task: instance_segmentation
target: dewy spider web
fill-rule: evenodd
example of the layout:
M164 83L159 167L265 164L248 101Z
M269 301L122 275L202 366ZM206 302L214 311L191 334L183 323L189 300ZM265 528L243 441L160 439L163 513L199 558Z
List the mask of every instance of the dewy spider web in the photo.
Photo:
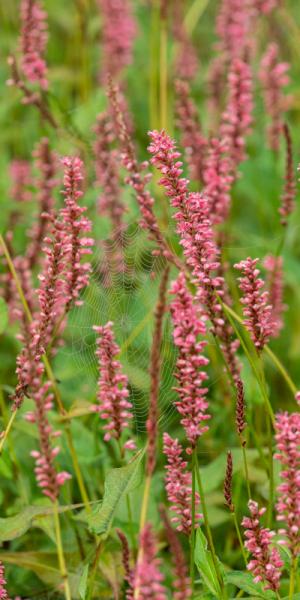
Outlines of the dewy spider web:
M75 365L77 373L81 371L94 377L96 392L97 370L97 362L95 354L95 335L92 329L93 324L101 325L113 320L116 340L121 349L120 360L129 379L131 395L135 416L135 428L137 432L145 432L145 422L148 412L149 390L149 360L153 329L153 314L157 300L159 281L166 261L161 257L153 257L151 253L152 247L147 243L146 235L137 224L131 224L124 228L120 236L116 236L114 241L108 239L99 243L93 254L93 267L89 285L82 295L83 306L74 307L70 315L67 330L68 344L59 351L67 355ZM172 327L168 315L164 321L164 332L162 346L161 379L159 405L161 424L165 427L175 413L173 401L176 395L172 388L175 383L174 374L177 354L172 342Z

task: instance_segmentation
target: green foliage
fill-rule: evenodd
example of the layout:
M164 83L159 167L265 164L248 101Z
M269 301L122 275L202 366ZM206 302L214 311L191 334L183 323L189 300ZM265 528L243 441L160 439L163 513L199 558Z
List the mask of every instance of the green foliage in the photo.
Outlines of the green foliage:
M219 598L223 597L221 586L216 571L216 567L211 553L208 549L208 545L207 540L204 534L200 528L198 528L196 533L195 556L195 563L202 577L204 583L207 588L213 593L215 597ZM218 560L219 567L221 567L221 564ZM222 569L220 569L221 575L223 577L222 573Z
M141 484L143 476L141 462L145 451L139 451L129 464L123 467L112 469L108 474L105 481L104 496L101 505L93 510L92 514L87 516L87 522L90 530L105 539L109 533L111 528L116 510L121 500L128 494L135 489Z

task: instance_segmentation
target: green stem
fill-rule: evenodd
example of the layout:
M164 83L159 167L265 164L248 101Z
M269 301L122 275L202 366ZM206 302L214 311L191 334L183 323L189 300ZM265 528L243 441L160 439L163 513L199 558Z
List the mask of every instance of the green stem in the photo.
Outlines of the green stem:
M290 580L289 585L289 600L292 600L294 595L295 583L295 574L297 570L297 559L295 558L293 558L291 566Z
M238 539L240 546L242 554L246 568L248 563L247 557L244 546L240 530L235 511L231 512L232 516L237 534Z
M297 387L296 386L289 375L287 371L281 362L271 349L266 345L264 349L265 353L270 357L276 367L283 377L294 396L296 396L295 395L297 391Z
M0 456L2 452L4 445L9 434L16 416L17 412L16 410L14 411L13 411L9 420L4 431L1 433L0 446Z
M62 543L60 523L59 518L58 503L57 500L54 504L54 520L56 539L57 550L59 566L63 582L65 599L68 600L72 600L68 577Z
M133 520L131 504L130 497L128 493L126 496L126 502L128 515L129 523L129 533L130 535L133 552L135 553L136 549L135 532L134 534Z
M240 440L242 451L243 456L243 460L245 475L246 484L248 496L249 501L251 498L251 492L250 485L249 474L247 458L245 444L246 444L245 440L242 440L240 435Z
M194 449L192 456L192 487L191 508L192 524L191 528L190 541L190 577L192 593L192 600L194 596L195 574L195 500L196 488L195 484L196 476L196 462L195 458L196 454L196 449Z
M149 499L150 495L151 479L151 475L147 475L145 483L144 492L140 516L140 524L139 528L141 532L144 527L146 522L146 521Z
M93 596L93 593L97 568L99 557L102 545L102 541L98 541L100 540L98 539L95 556L93 563L89 580L89 589L88 593L87 600L91 600Z
M151 17L150 52L150 95L149 99L150 109L150 125L152 130L158 127L158 74L157 70L158 58L157 54L158 50L157 32L159 31L159 22L160 24L159 15L160 12L159 7L159 2L156 0L152 0Z
M227 598L226 590L225 589L223 579L219 568L218 561L215 549L212 535L210 527L209 522L206 503L202 482L198 460L197 453L195 452L196 469L196 473L199 490L199 493L201 501L201 507L203 514L204 523L206 531L208 541L209 549L210 549L215 570L220 586L222 595L222 598Z
M167 95L168 89L168 74L167 51L167 22L165 18L161 18L160 21L160 125L161 129L167 129L168 104L168 100Z

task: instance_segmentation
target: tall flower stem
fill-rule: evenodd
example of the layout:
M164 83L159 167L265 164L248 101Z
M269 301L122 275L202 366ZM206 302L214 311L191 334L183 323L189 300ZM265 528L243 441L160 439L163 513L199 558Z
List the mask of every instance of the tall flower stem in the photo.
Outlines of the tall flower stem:
M249 474L247 458L246 451L246 446L245 448L246 443L245 440L243 440L241 436L240 437L239 435L242 452L245 475L246 484L248 496L249 501L251 498L251 494L250 485Z
M295 582L295 575L297 571L297 558L295 558L292 560L290 576L289 589L289 600L292 600L294 596Z
M74 469L82 499L83 502L87 511L91 510L89 503L89 499L81 472L76 452L74 447L72 435L69 424L67 424L65 431ZM18 276L3 236L0 233L0 242L10 271L15 283L24 311L26 318L30 324L32 321L32 315L27 302ZM43 360L47 374L51 382L59 410L61 415L65 416L65 411L55 377L47 356L43 355ZM4 444L12 427L17 411L14 411L12 414L0 441L0 453L2 452Z
M144 527L146 522L148 507L150 494L151 480L151 475L147 475L145 482L144 491L141 509L140 518L140 530L141 532Z
M17 412L17 410L13 411L7 424L5 430L1 433L0 446L0 455L1 455L5 443L9 435L11 429L13 425Z
M215 549L212 535L209 523L207 508L201 476L198 460L197 454L195 450L196 473L201 503L201 507L203 514L204 523L207 535L208 543L210 549L215 570L220 586L222 594L222 598L226 599L227 597L226 591L224 587L224 583L218 564L218 560Z
M244 545L241 534L237 518L236 513L237 512L233 511L231 513L234 524L236 531L238 539L242 554L245 565L247 569L247 566L248 562L245 550Z
M65 559L63 550L60 524L58 508L58 504L57 500L54 504L54 520L57 550L59 566L61 574L63 580L65 600L72 600L71 592L69 582Z
M192 520L190 540L190 576L192 592L192 599L194 594L195 572L195 509L196 479L196 454L197 450L194 448L192 455L192 480L191 513Z
M150 121L151 128L156 128L158 125L158 72L157 68L158 60L157 54L158 50L157 33L159 29L159 21L160 13L159 0L152 0L151 13L151 27L150 50L150 95L149 99Z

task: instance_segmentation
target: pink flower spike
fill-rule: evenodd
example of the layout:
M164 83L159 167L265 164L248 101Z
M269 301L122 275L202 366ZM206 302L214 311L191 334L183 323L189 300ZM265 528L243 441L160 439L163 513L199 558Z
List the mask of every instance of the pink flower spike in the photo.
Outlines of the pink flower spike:
M9 597L6 589L6 585L5 572L4 566L1 561L0 564L0 600L9 600Z
M186 161L189 167L191 178L196 181L202 183L203 181L203 176L207 146L207 141L201 129L197 108L192 99L189 86L186 81L178 80L175 83L177 98L176 107L177 125L181 134L181 143L185 150Z
M281 568L283 564L277 549L271 546L272 538L275 534L269 529L261 527L260 522L260 518L265 512L265 508L259 509L258 504L251 499L248 504L250 513L250 517L244 517L242 523L245 530L245 547L251 555L251 559L247 566L248 570L252 572L255 583L262 582L265 590L269 589L276 592L279 588L281 573Z
M215 242L215 237L210 218L210 208L208 200L203 194L193 192L189 193L188 186L188 180L182 176L182 163L174 141L163 130L160 132L155 130L149 133L151 141L148 149L152 156L151 161L160 171L162 175L160 183L165 189L165 193L171 200L171 204L176 210L174 217L177 223L177 230L186 260L193 274L193 282L197 288L197 297L204 310L207 317L211 321L213 333L221 339L221 346L233 377L236 378L239 370L236 360L236 341L232 341L232 330L226 319L220 303L217 296L224 297L224 280L216 271L220 271L219 250Z
M188 535L191 533L192 519L192 515L191 502L192 498L191 483L191 472L187 470L187 463L182 457L183 449L177 439L173 439L167 433L163 433L163 451L167 458L167 463L166 467L167 473L165 480L168 499L171 504L171 509L176 515L171 519L176 525L176 529ZM196 512L199 507L200 499L196 493ZM199 513L196 513L196 519L200 520L203 516Z
M219 40L215 46L219 53L229 64L234 58L244 56L246 50L253 45L253 38L252 34L253 20L257 14L252 0L222 0L216 22L216 30Z
M280 474L281 482L278 488L278 501L276 505L277 515L277 519L285 527L279 531L285 537L281 542L288 546L291 552L293 559L296 559L300 552L300 413L290 413L284 412L276 415L276 438L277 451L274 457L281 463L282 469Z
M266 15L270 13L278 6L279 6L279 0L255 0L255 6L258 12Z
M50 498L53 503L57 500L59 493L59 488L64 484L66 480L71 478L70 474L66 472L57 473L55 465L55 458L61 450L57 447L53 448L51 439L56 437L48 418L46 406L52 407L52 396L49 392L50 382L41 385L38 380L35 389L32 389L31 395L35 403L35 410L34 414L36 426L38 427L40 451L35 450L31 451L31 456L36 460L35 473L38 486L42 489L43 494Z
M289 64L284 62L279 62L279 49L276 43L270 43L262 59L259 77L263 88L264 98L266 113L269 118L271 123L268 129L268 138L270 148L278 153L279 147L280 136L283 125L284 114L288 108L290 103L290 97L284 95L284 88L289 84L289 78L287 74L289 68Z
M246 138L251 131L253 104L252 79L251 69L249 65L246 61L239 58L235 58L232 63L228 76L228 86L229 96L226 109L222 116L222 121L220 129L221 138L226 141L228 148L228 153L233 167L234 173L237 166L246 159Z
M65 157L61 160L64 166L64 189L62 193L65 197L65 206L60 210L60 215L64 224L64 229L66 236L65 246L68 251L69 270L66 274L67 285L66 290L67 300L67 311L71 308L72 303L78 305L82 304L79 298L80 291L88 285L91 268L90 262L80 262L85 255L92 253L91 247L95 244L93 239L84 235L91 230L91 220L82 214L88 210L77 203L82 196L81 184L83 180L83 162L77 157Z
M48 138L42 138L36 148L33 154L35 161L35 165L39 172L39 175L35 183L38 194L38 215L28 235L32 239L26 253L30 268L33 269L35 265L41 261L40 255L44 239L50 228L51 219L53 218L54 204L53 191L57 183L55 176L58 164L56 154L51 150Z
M104 428L105 433L104 440L108 441L112 438L120 440L122 432L129 427L129 422L133 418L132 409L132 405L128 398L129 394L128 387L128 378L122 371L121 363L116 358L121 350L115 342L113 332L113 323L109 321L106 325L93 327L97 335L97 345L96 356L98 357L99 365L98 394L97 395L98 403L97 408L100 418L106 421ZM132 440L127 440L127 448L134 446Z
M130 598L138 598L138 600L167 600L166 590L162 584L163 576L160 570L160 561L157 557L157 550L156 541L151 526L148 522L140 533L139 548L140 549L137 562L133 576L133 591Z
M274 320L272 314L272 307L269 303L269 292L260 290L264 287L264 281L258 277L260 271L256 268L259 258L254 259L248 258L233 266L244 274L239 279L239 286L243 294L241 301L244 306L244 323L249 332L258 352L260 352L268 341L274 334Z
M273 337L277 337L284 325L283 320L283 314L287 307L283 302L283 258L279 256L268 255L264 260L263 264L267 272L267 276L266 283L269 294L269 298L272 309L273 328L272 335Z
M179 353L176 365L177 369L175 375L179 385L175 389L180 397L175 403L178 411L182 417L181 422L185 430L187 438L192 446L195 448L198 438L209 429L205 423L210 417L206 412L208 405L206 398L207 388L202 386L208 378L207 373L201 369L209 363L208 359L202 355L207 342L203 339L199 341L199 336L205 336L206 332L205 324L197 309L192 296L187 288L184 275L181 273L172 285L171 292L174 296L170 309L174 328L173 337Z
M16 159L11 162L9 171L12 184L10 194L11 199L15 202L25 202L31 200L32 196L31 192L28 188L32 183L32 179L30 163L27 160Z
M37 82L40 87L45 90L48 88L47 71L47 67L44 56L48 38L47 29L47 14L42 7L42 3L38 0L22 0L20 9L22 26L21 28L20 45L22 54L21 65L21 69L26 79L30 82Z
M133 46L136 35L137 29L130 0L98 0L99 9L101 14L102 24L102 61L101 80L106 82L107 74L114 78L118 77L124 68L132 62L132 58Z
M295 200L297 191L294 171L293 156L293 147L291 134L288 125L285 123L283 126L283 134L285 139L286 147L286 155L285 180L283 192L281 196L281 205L279 209L279 212L281 216L281 223L284 227L287 225L289 216L293 211L295 207ZM299 166L298 169L299 172Z
M208 151L208 155L204 166L203 175L205 186L203 192L204 196L208 199L210 217L212 224L216 224L224 222L228 216L230 208L231 200L230 191L234 179L230 172L230 160L226 153L228 148L226 142L221 141L216 138L212 138L209 143Z

